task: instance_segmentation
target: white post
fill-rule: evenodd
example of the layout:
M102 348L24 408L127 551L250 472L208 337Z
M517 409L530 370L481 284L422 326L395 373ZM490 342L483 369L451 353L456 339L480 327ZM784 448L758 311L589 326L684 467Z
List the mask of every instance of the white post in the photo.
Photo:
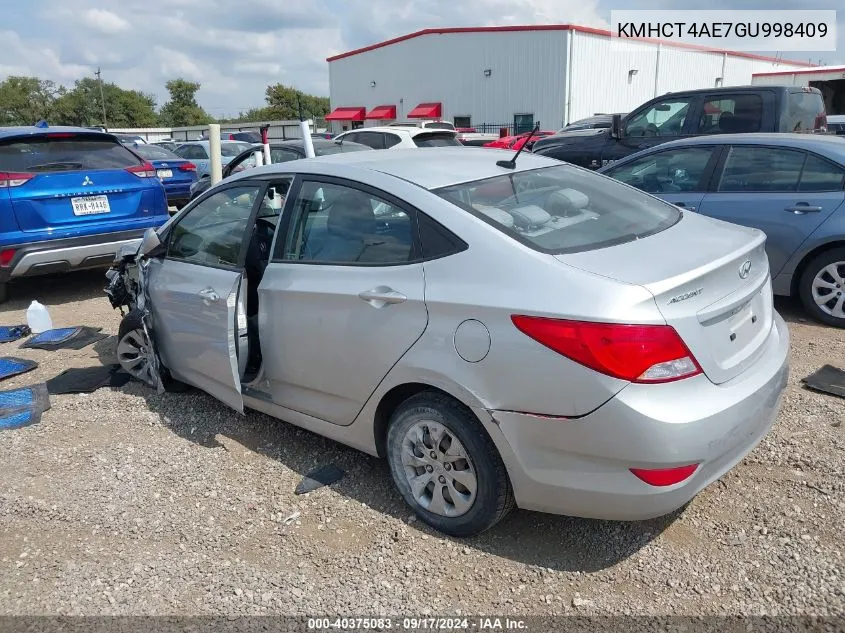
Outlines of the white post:
M255 151L254 154L256 162L256 167L259 167L264 165L264 155L263 151Z
M272 163L270 150L270 146L269 141L262 144L263 152L263 160L264 164L269 165Z
M214 186L222 179L221 140L220 133L220 124L213 123L208 125L209 131L209 144L210 166L211 185Z
M304 121L300 121L300 126L304 144L305 152L307 158L311 158L315 157L315 153L311 136L311 131L308 122L303 120Z

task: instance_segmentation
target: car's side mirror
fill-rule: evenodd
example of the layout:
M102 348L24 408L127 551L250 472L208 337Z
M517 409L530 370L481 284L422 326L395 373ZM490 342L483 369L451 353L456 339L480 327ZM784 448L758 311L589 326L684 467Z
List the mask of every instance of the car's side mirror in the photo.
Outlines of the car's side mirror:
M158 234L154 228L148 228L145 232L142 239L140 247L140 254L144 256L148 255L161 245L161 242Z
M612 116L611 127L611 136L616 139L622 138L622 133L621 114L615 114Z

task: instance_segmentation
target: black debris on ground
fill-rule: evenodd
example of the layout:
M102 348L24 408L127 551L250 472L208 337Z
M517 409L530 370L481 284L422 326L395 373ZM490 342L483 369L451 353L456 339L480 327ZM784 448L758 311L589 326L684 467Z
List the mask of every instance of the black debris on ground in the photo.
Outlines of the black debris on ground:
M825 365L821 368L801 381L810 389L845 398L845 371L830 365Z
M339 481L346 473L332 464L328 464L320 467L308 473L297 486L295 490L295 494L300 495L313 491L319 488Z
M90 393L104 387L117 388L124 386L130 379L130 375L122 371L119 364L80 368L69 368L46 382L48 392L53 395L79 393Z

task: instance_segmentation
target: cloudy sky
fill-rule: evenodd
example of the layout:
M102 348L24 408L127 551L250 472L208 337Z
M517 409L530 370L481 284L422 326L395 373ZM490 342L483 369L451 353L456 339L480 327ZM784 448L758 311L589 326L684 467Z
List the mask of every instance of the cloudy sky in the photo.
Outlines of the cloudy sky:
M197 100L214 116L224 116L264 104L264 89L268 83L282 82L316 94L328 95L328 73L325 57L427 27L552 23L570 23L608 27L612 8L627 8L624 0L142 0L37 0L15 3L16 13L4 9L0 30L0 79L11 74L36 75L66 85L101 68L105 80L157 95L159 106L166 100L165 81L178 75L203 84ZM728 21L731 9L798 9L793 0L708 0L707 9L724 9ZM838 52L785 53L784 57L821 59L826 63L845 63L845 11L838 12ZM639 0L636 9L685 8L676 0ZM841 0L813 0L813 9L835 9ZM690 8L703 6L690 1Z

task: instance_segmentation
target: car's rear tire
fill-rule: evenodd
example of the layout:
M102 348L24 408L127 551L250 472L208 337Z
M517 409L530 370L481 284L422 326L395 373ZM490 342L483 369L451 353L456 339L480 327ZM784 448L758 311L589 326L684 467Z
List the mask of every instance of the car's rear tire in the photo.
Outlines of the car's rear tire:
M0 303L6 302L8 298L8 284L3 282L0 286Z
M132 309L123 319L119 327L117 349L118 361L124 371L148 386L154 387L152 376L149 369L149 357L153 352L153 348L145 333L142 323L142 311L138 309ZM160 377L165 390L169 392L184 392L189 386L173 378L166 367L160 366Z
M845 248L834 248L818 255L808 262L803 271L799 280L799 295L806 310L812 317L826 324L836 327L845 328Z
M493 527L515 507L513 492L504 464L494 444L477 418L467 407L442 393L429 391L413 396L400 405L391 417L387 438L387 456L394 482L402 497L424 522L449 535L461 537L472 536Z

